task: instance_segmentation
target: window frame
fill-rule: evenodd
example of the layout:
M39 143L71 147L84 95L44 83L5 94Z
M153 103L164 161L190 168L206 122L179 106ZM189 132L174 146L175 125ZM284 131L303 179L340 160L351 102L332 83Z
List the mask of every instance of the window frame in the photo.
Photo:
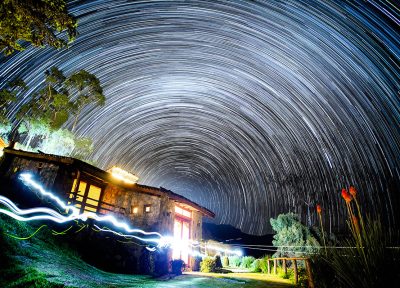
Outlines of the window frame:
M139 206L137 205L131 205L131 213L129 214L138 215L139 213ZM136 213L135 211L136 209Z
M152 205L150 204L146 204L145 203L144 208L143 210L144 214L148 214L152 212ZM146 208L149 208L149 211L146 211Z
M104 194L105 188L104 184L98 182L88 177L78 177L73 179L71 190L69 193L70 197L69 198L74 206L79 203L80 207L76 207L78 208L81 214L86 212L99 213L99 210L101 210L101 204ZM100 194L98 200L93 200L93 198L88 199L89 195L90 187L92 186L96 187L100 189ZM81 182L85 182L86 184L85 190L82 194L78 194L79 188ZM98 202L96 209L93 204L86 202L89 200ZM83 198L78 203L76 200L78 196ZM95 211L86 210L85 208L93 209L97 210ZM76 185L74 188L74 184ZM89 204L90 206L86 205Z

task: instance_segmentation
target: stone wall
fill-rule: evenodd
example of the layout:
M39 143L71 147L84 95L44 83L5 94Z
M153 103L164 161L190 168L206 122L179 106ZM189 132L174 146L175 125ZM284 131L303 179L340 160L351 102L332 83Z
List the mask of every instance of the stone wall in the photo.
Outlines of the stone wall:
M38 161L17 157L9 156L5 157L12 157L9 159L10 163L6 169L6 171L2 171L3 176L10 179L14 181L20 181L16 177L22 172L29 172L33 174L41 183L46 189L52 189L59 169L59 165L53 163Z
M165 203L169 201L163 197L156 196L145 193L141 193L136 191L111 184L108 184L105 189L103 196L102 201L115 206L119 208L114 213L104 210L99 211L105 214L113 214L117 217L129 219L130 223L133 227L142 229L148 231L153 231L164 232L160 230L167 230L163 224L168 225L168 207ZM145 212L145 206L150 204L150 212ZM138 211L136 214L132 211L134 207L138 207ZM106 208L110 208L108 205L102 205ZM166 219L162 218L166 216Z
M192 223L191 228L192 226L191 233L191 238L198 241L202 239L202 217L201 213L197 211L193 211L192 214Z

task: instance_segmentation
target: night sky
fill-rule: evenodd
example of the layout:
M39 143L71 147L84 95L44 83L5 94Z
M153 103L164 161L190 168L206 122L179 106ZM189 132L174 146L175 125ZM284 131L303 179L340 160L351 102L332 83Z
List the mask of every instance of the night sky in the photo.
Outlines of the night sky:
M138 175L141 183L157 187L161 186L183 195L214 211L217 223L231 224L249 233L262 234L270 231L269 218L288 211L299 213L305 222L307 203L321 203L327 227L333 228L344 221L344 206L340 194L341 188L353 185L358 188L365 210L372 213L386 212L382 217L392 224L396 209L400 178L400 4L397 0L379 1L162 1L73 1L70 12L79 18L79 36L68 50L28 48L23 52L0 58L0 73L1 85L17 76L23 77L33 92L44 80L43 72L55 65L68 74L84 68L100 78L107 99L105 108L87 108L77 128L77 134L94 138L95 151L92 158L104 169L117 165Z

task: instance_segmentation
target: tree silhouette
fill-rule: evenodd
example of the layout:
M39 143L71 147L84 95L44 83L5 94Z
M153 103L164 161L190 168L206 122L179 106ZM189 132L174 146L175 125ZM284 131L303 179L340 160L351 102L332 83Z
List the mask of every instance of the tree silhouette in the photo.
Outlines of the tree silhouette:
M71 112L75 117L71 131L74 132L76 128L78 121L83 109L88 105L93 104L96 106L104 106L105 102L105 98L99 79L94 75L84 70L80 70L69 77L66 82L67 86L71 93L76 92L77 96L72 103L71 108L72 106Z
M6 88L0 89L0 136L3 136L7 134L11 131L12 127L11 121L7 115L8 110L9 106L17 100L17 93L24 91L28 88L25 83L22 79L18 78L6 84Z

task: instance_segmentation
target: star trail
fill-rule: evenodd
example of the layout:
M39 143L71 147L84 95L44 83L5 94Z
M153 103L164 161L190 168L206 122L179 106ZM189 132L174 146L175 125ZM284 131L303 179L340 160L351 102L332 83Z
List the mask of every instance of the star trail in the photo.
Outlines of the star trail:
M394 0L382 1L143 1L70 1L71 11L79 20L79 35L69 49L60 50L31 48L0 59L0 85L19 75L28 83L30 94L44 81L43 72L55 65L68 74L83 68L96 75L102 83L107 100L104 108L87 108L77 127L77 134L93 138L95 147L92 159L103 169L117 165L139 176L139 183L170 189L216 212L216 222L230 224L248 233L259 234L270 232L269 218L289 211L299 213L305 221L309 204L313 223L317 223L314 205L319 202L324 210L324 219L331 230L344 222L344 208L340 200L340 189L353 185L358 188L365 209L371 213L386 213L383 217L389 224L395 223L400 177L400 5ZM19 106L29 99L26 95L19 100Z

